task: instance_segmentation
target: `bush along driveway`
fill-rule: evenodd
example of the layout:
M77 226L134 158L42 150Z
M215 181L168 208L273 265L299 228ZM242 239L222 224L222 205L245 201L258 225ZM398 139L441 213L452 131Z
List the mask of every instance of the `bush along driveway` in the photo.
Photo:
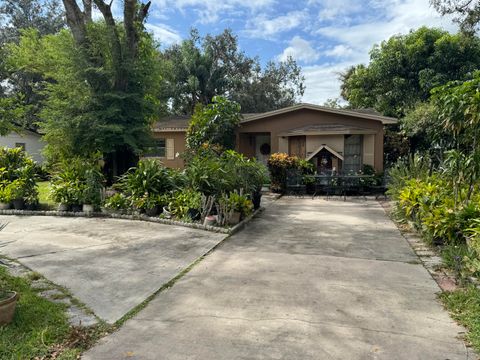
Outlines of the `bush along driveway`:
M128 357L146 359L186 359L255 359L259 358L310 359L462 359L475 357L458 337L465 331L452 320L437 299L438 287L406 241L377 202L334 201L282 198L255 219L242 231L232 236L166 291L160 293L141 311L125 323L119 331L102 339L99 344L84 354L84 359L120 359Z

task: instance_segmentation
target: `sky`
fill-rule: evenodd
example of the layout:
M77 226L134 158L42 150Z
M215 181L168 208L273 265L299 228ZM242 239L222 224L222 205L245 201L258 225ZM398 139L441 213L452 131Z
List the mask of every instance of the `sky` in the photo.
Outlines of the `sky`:
M396 34L404 34L423 25L442 28L452 32L457 31L457 26L452 23L450 18L441 18L430 5L428 0L233 0L153 0L146 26L165 47L178 42L187 37L192 26L199 29L201 35L221 33L225 28L231 28L238 37L241 50L251 57L258 56L263 64L270 60L281 61L292 55L302 68L305 79L306 90L302 101L321 105L328 99L340 97L340 83L338 79L338 73L355 64L368 63L370 49L374 45ZM114 6L121 7L120 0L114 0Z

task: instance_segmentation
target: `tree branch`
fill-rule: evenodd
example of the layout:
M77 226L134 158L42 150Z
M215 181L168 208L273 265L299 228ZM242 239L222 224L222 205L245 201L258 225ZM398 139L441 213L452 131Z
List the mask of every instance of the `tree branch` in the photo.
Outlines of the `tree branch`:
M75 40L78 45L82 45L85 43L86 35L85 18L84 14L79 7L76 0L62 0L66 11L66 15L67 23L71 30Z

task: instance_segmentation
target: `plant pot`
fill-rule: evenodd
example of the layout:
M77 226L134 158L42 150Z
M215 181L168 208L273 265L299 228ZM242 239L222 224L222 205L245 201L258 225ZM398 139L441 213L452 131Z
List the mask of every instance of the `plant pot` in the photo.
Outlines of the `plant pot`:
M216 217L212 215L205 217L204 224L202 225L207 226L214 226L216 222Z
M82 205L78 204L75 204L71 205L71 208L72 212L81 212L82 210Z
M24 199L16 199L12 201L13 206L15 210L23 210L25 204Z
M190 218L190 219L195 220L199 220L201 215L198 209L190 208L187 213Z
M83 212L86 213L93 213L94 211L94 205L88 204L83 204L82 209Z
M240 221L241 213L238 211L234 211L227 221L229 225L235 225L239 223Z
M252 195L252 201L254 209L254 210L258 210L256 209L260 208L262 193L260 192L254 192Z
M0 300L0 326L9 324L13 319L16 305L18 298L18 297L17 293L12 291L7 294L9 295L6 299Z
M159 210L158 206L154 206L153 208L149 209L145 209L145 214L150 217L154 217L158 215L159 211Z
M164 214L165 218L170 219L172 217L172 213L168 210L168 208L164 206L163 209L163 216Z
M68 211L69 209L69 205L67 204L62 204L62 203L58 205L58 211Z
M0 202L0 210L8 210L10 207L10 203L4 203Z

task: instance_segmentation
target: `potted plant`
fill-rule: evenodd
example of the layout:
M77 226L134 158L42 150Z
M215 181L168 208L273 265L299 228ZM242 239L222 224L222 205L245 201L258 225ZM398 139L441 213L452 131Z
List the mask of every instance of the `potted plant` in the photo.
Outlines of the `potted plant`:
M25 183L23 179L16 179L7 185L7 188L9 188L11 198L14 209L18 210L22 210L24 208L25 200L24 202L25 188Z
M11 197L11 193L10 188L9 188L6 186L0 186L0 210L5 210L10 208Z
M13 319L15 311L16 304L18 299L18 294L13 291L6 290L6 284L0 282L0 326L6 325L10 323Z
M235 225L239 223L241 219L247 217L252 213L253 209L253 202L240 192L235 192L230 193L228 197L226 198L226 202L228 207L232 212L227 221L231 225Z
M134 201L134 206L138 208L142 212L143 212L148 216L153 217L159 214L161 207L160 205L162 201L161 195L152 195L145 193L144 195Z
M68 211L70 208L71 199L70 198L69 187L68 183L61 181L52 184L51 191L51 197L58 205L58 211Z
M83 212L92 213L99 206L101 202L103 182L103 175L100 170L99 166L89 166L85 165L84 176L84 183L82 184L83 192Z
M106 199L104 203L104 208L106 212L113 213L121 213L125 211L128 207L129 205L129 200L124 194L120 193L115 193Z

